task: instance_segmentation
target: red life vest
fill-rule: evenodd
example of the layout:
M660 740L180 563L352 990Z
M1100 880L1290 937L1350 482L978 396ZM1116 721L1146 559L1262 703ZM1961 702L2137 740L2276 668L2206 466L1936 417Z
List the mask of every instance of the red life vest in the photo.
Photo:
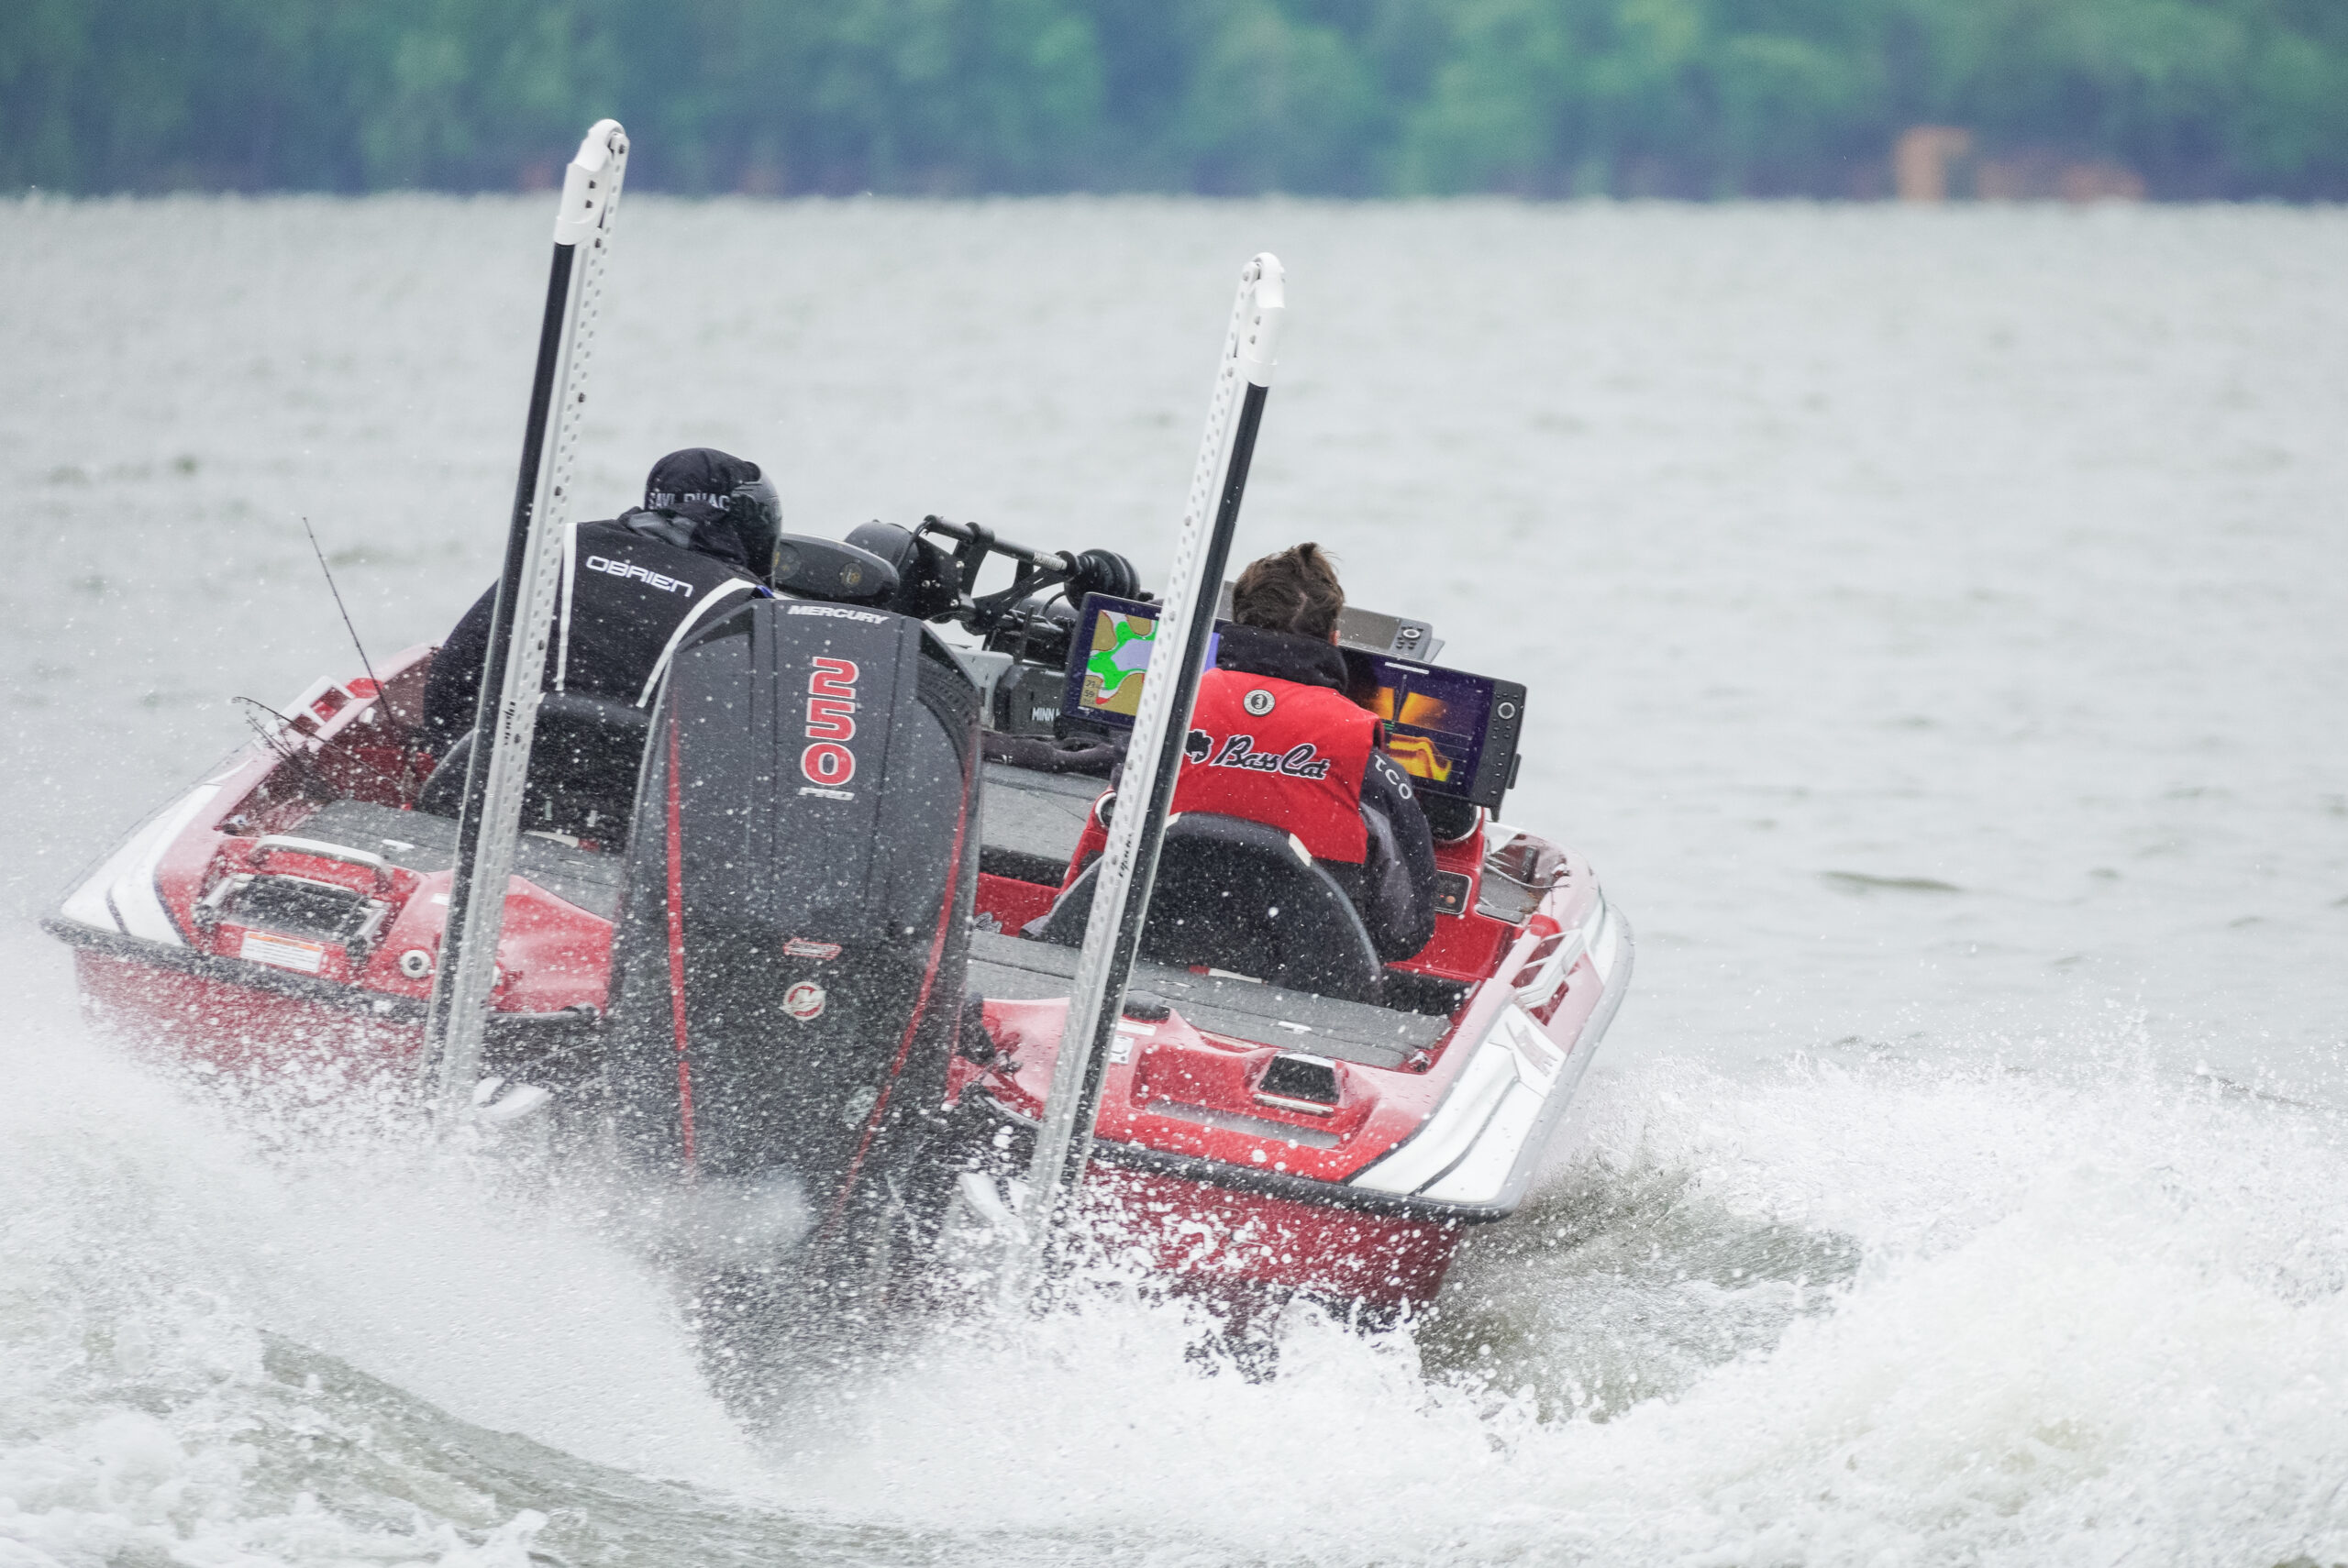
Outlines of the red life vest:
M1376 717L1335 690L1217 668L1203 672L1172 801L1172 811L1224 813L1271 825L1292 833L1316 859L1360 865L1367 855L1367 832L1360 814L1363 777L1379 734Z

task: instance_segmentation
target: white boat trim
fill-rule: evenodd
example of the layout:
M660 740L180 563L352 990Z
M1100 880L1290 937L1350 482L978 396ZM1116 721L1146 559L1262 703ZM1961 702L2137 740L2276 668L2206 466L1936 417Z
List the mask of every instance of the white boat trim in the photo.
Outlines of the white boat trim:
M185 828L220 793L217 783L201 784L136 833L63 902L59 913L81 924L176 946L185 946L184 940L163 903L153 877L161 856Z
M1434 1113L1410 1140L1352 1178L1351 1187L1411 1196L1450 1175L1493 1123L1519 1079L1520 1065L1516 1053L1501 1039L1501 1019L1495 1024ZM1519 1010L1511 1003L1501 1018Z
M1530 1176L1525 1165L1571 1099L1626 989L1630 943L1627 922L1602 899L1558 951L1587 954L1603 988L1600 1000L1571 1045L1559 1045L1517 999L1501 1009L1450 1090L1412 1137L1351 1178L1349 1187L1437 1202L1483 1206L1514 1201L1511 1193ZM1539 999L1544 988L1535 984L1528 992Z

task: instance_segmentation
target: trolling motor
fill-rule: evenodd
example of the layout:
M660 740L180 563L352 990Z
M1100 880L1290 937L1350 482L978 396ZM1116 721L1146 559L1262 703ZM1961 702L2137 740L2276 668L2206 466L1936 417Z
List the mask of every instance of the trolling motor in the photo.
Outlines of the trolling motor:
M1139 576L1129 559L1113 551L1091 549L1076 553L1043 552L1000 537L991 529L976 523L956 524L933 513L925 517L916 539L934 535L957 540L951 561L963 599L956 617L971 630L991 635L1021 606L1047 588L1061 587L1067 597L1080 602L1089 592L1133 599L1140 593ZM1018 563L1010 587L983 597L973 597L978 576L989 554L1002 555Z
M1015 664L1065 665L1080 607L1088 593L1150 602L1129 558L1114 552L1094 548L1073 553L1042 550L1003 537L984 525L953 522L930 513L917 530L877 521L859 525L841 542L786 533L778 541L772 580L775 588L791 596L888 610L922 621L953 621L980 635L986 651L1009 655ZM1011 585L980 596L978 579L991 557L1002 557L1014 565ZM950 549L932 540L951 540Z
M1064 663L1077 608L1086 594L1099 593L1131 599L1147 599L1133 563L1120 554L1097 548L1072 553L1042 550L1003 537L982 524L954 522L930 513L917 530L879 522L865 524L847 535L847 544L880 559L895 573L896 588L885 606L921 620L951 620L981 635L986 650L1012 654L1017 660ZM977 581L989 558L1000 556L1014 565L1010 586L980 596ZM952 540L950 551L932 539Z

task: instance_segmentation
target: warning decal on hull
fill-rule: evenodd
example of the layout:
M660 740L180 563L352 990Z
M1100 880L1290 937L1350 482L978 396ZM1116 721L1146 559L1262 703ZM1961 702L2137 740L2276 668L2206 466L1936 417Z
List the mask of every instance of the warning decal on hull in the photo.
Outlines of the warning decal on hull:
M238 955L244 959L311 975L320 974L327 949L323 944L278 936L260 932L248 931L243 934Z

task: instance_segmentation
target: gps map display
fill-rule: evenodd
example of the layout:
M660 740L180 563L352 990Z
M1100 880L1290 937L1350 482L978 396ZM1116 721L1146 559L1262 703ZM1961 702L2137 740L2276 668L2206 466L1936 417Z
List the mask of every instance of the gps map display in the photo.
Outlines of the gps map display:
M1157 604L1091 593L1086 597L1071 650L1061 710L1066 717L1129 729L1135 721L1156 637L1161 607ZM1210 635L1205 657L1208 667L1214 665L1220 633Z
M1091 610L1080 701L1080 709L1087 713L1112 713L1132 720L1137 713L1157 627L1156 615L1126 602L1096 598L1087 607Z

